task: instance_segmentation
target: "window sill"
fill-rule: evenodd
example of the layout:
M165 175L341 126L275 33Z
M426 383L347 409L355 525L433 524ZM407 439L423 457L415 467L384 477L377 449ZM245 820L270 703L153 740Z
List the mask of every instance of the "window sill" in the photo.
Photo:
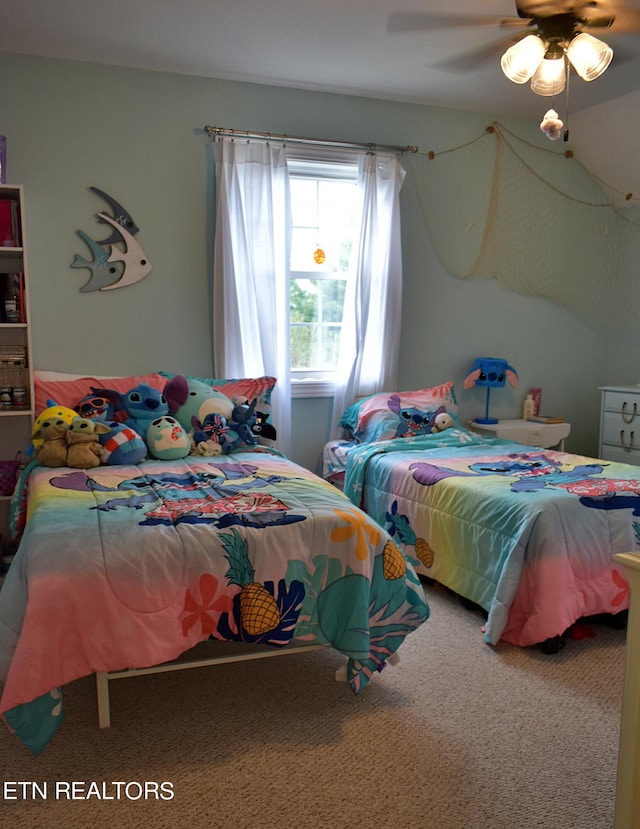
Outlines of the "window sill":
M316 398L333 397L335 393L335 383L331 381L310 379L308 380L301 380L291 379L291 396L293 399L298 398Z

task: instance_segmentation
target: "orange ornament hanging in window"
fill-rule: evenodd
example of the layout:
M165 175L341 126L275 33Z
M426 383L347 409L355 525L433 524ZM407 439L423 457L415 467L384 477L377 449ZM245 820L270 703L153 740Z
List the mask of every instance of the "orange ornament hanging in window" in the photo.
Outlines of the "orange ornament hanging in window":
M326 257L325 253L323 249L319 247L317 247L313 254L313 258L316 264L320 265L324 264Z

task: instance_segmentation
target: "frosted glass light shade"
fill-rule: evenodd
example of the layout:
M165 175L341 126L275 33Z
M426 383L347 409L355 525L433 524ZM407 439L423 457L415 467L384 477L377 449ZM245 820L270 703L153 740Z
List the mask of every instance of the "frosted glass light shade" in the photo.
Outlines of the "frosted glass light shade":
M572 40L567 48L567 56L579 76L586 81L591 81L599 77L608 68L613 56L613 50L605 43L586 33L580 33Z
M536 94L543 96L552 96L561 93L565 87L565 65L564 56L556 59L551 59L547 58L543 59L531 80L531 90Z
M528 35L509 48L502 56L501 63L502 71L508 79L515 83L522 84L527 82L533 75L544 57L546 49L543 40L535 35Z

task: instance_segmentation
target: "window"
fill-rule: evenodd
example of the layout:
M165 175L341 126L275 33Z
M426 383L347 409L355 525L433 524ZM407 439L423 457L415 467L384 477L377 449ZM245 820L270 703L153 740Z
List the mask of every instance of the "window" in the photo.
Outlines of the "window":
M359 202L357 165L296 159L288 161L292 224L290 267L290 342L291 376L296 397L329 391L338 365L345 295L348 281L352 278L352 255Z

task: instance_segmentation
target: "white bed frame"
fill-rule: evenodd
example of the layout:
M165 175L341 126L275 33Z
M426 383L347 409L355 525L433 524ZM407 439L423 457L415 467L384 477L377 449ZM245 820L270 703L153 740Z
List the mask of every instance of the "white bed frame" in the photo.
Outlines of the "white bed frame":
M640 829L640 554L635 553L614 554L613 559L624 566L630 589L630 601L626 643L625 679L623 697L617 777L615 817L614 829Z
M263 650L250 650L246 652L226 656L206 657L180 661L173 661L154 666L110 672L96 672L96 686L99 728L110 728L111 722L109 690L109 681L137 676L176 671L222 664L295 654L324 648L329 646L324 644L298 645L293 644L280 648L270 648Z

